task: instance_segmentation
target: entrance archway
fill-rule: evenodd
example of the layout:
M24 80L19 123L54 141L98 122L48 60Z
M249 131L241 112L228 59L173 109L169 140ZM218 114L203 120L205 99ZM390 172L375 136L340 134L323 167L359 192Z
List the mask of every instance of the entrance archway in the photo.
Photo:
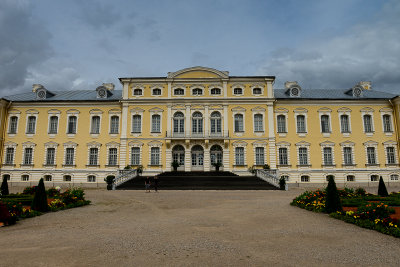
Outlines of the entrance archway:
M184 167L185 161L185 150L183 146L181 145L177 145L173 147L172 154L173 161L177 161L180 164L177 170L182 171L186 168Z
M193 147L191 151L191 170L194 171L203 171L204 169L204 150L201 145L197 145Z
M222 164L223 160L223 151L221 146L217 145L213 145L210 149L210 159L211 167L210 165L211 170L215 170L216 169L213 165L213 163L217 163L218 162Z

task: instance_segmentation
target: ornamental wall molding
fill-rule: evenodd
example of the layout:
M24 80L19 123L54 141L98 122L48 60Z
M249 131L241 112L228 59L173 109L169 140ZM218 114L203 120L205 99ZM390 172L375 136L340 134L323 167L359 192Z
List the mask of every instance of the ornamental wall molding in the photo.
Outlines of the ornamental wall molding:
M335 143L330 141L325 141L321 143L320 142L320 146L322 146L327 147L325 146L334 147L335 145Z
M245 108L238 106L239 107L235 107L231 109L231 111L236 112L244 112L247 110Z
M46 142L44 145L46 146L44 147L55 147L59 146L59 144L55 142L51 141L50 142Z
M39 111L35 109L30 109L25 112L27 114L39 114Z
M265 112L266 110L266 109L260 106L258 106L256 107L251 109L251 111L256 112Z
M369 107L365 107L361 109L360 112L366 112L364 113L374 112L374 109L373 109Z
M371 141L364 142L363 145L366 146L377 146L378 144L378 142L370 140Z
M164 87L164 85L162 84L152 84L150 88L151 90L156 89L163 89Z
M8 114L21 114L21 111L14 109L13 109L9 111Z
M61 114L61 111L57 109L50 109L48 112L48 114Z
M104 112L102 110L98 109L93 109L88 112L91 114L101 114Z
M87 143L87 146L90 147L98 147L102 146L102 144L98 142L94 141Z
M295 144L297 146L310 146L311 144L310 143L305 141L302 141Z
M62 145L65 147L76 147L79 145L77 143L70 141L67 142Z
M308 113L308 110L304 108L297 108L292 111L295 113Z
M112 109L107 112L110 114L121 114L121 110L119 109Z
M106 147L119 147L120 145L120 144L114 141L112 141L107 143L106 142Z
M351 112L352 110L350 108L346 107L342 107L338 109L337 112L340 113Z
M211 68L196 66L197 67L184 68L186 69L179 70L175 72L168 72L167 78L174 78L182 74L189 72L197 71L201 71L213 73L220 77L220 78L224 78L228 79L229 77L229 72L227 71L221 71Z
M36 144L30 141L25 141L27 142L23 142L22 145L28 147L36 146Z
M277 108L277 110L276 108L274 112L277 113L288 113L289 112L288 109L284 108Z
M139 147L143 146L143 143L139 141L130 141L128 144L128 146L133 147Z
M69 114L78 114L81 112L79 110L75 109L69 109L69 111L68 109L66 113Z
M393 140L389 140L382 143L384 146L387 145L385 146L390 145L397 145L397 142Z
M355 143L351 141L347 141L349 140L342 142L339 144L342 146L355 146Z

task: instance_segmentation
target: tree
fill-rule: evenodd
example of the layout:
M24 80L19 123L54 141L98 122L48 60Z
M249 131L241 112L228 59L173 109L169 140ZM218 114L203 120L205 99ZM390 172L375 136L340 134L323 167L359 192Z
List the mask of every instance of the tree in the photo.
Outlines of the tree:
M41 178L35 192L31 208L34 210L43 212L48 211L47 195L45 189L43 178Z
M286 188L286 181L284 177L281 177L279 180L279 184L280 190L285 190Z
M382 197L386 197L388 196L388 192L387 190L384 182L382 176L380 176L378 191L378 195Z
M329 174L328 179L328 185L326 189L326 203L325 209L327 213L330 213L343 210L342 209L339 194L337 190L336 184L334 180L334 176Z
M8 184L7 179L8 178L4 176L3 179L1 186L1 195L3 195L4 196L9 194Z

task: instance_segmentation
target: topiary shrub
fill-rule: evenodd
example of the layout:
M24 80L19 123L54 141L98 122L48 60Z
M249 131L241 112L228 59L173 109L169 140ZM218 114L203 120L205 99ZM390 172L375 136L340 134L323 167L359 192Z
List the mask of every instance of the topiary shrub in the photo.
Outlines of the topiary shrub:
M382 176L380 176L378 191L378 195L382 197L387 197L388 195L388 193L384 182Z
M1 194L2 196L9 195L9 192L7 178L5 177L3 177L3 180L1 186Z
M328 185L326 189L326 198L325 209L327 213L330 213L343 210L342 209L342 208L338 191L334 180L334 176L330 175L328 177Z
M281 177L279 180L279 184L280 190L285 190L286 185L286 181L284 177Z
M104 180L107 184L107 190L112 190L112 185L115 179L115 176L113 175L108 175Z
M34 210L43 212L48 211L47 195L46 192L43 180L43 178L41 178L39 182L38 186L34 195L31 208Z

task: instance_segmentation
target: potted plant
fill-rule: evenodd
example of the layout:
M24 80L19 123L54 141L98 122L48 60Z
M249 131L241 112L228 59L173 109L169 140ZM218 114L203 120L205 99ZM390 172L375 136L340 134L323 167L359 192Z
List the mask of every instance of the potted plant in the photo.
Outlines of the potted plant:
M128 170L132 168L130 167L132 166L128 165L124 167L124 170Z
M217 161L217 162L212 163L212 166L214 166L216 171L218 172L221 166L222 168L223 164L222 163Z
M248 168L248 172L252 173L254 175L256 173L256 169L254 165L253 166Z
M108 175L104 180L107 184L107 190L112 190L112 185L115 179L115 176L112 175Z
M176 172L178 167L180 166L179 162L175 160L172 162L171 161L171 166L172 166L174 171Z
M137 173L140 174L143 172L143 166L141 165L139 165L136 170L137 170Z
M269 170L270 168L271 167L267 164L264 164L263 167L264 170Z

